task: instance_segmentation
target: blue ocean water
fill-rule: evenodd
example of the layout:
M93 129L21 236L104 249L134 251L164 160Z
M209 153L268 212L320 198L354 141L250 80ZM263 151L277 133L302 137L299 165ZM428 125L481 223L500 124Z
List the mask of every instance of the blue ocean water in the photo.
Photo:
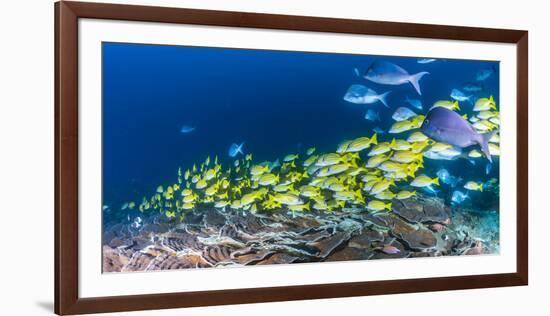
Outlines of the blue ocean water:
M484 91L475 94L482 98L492 95L499 104L498 61L440 60L426 64L417 63L418 58L431 56L398 57L195 47L108 43L103 43L103 204L117 205L151 195L159 184L175 183L178 166L185 168L202 161L208 156L218 155L222 163L228 164L232 161L227 153L230 144L244 142L244 153L253 153L255 161L274 160L290 153L304 153L308 147L314 146L321 152L332 152L341 141L371 134L375 126L387 131L393 122L391 115L399 106L407 106L404 98L420 99L424 105L423 113L409 106L419 114L425 114L436 100L449 100L452 88L461 88L465 82L476 82L476 74L483 69L493 69L497 72L482 82ZM362 75L375 60L386 60L399 65L411 73L426 71L431 72L419 82L423 93L420 97L410 84L394 86L376 84L356 75L354 68ZM487 180L498 175L498 160L489 174L485 175L485 164L472 165L466 158L454 161L426 161L426 172L432 175L442 167L464 179ZM380 93L391 91L388 97L389 109L380 104L360 105L345 102L342 98L351 84L362 84ZM364 118L367 108L379 111L382 122L373 123ZM184 124L196 128L191 134L179 132ZM466 110L460 113L470 114L472 106L464 102ZM378 138L390 140L394 135L384 134ZM484 207L483 199L479 199L480 207Z

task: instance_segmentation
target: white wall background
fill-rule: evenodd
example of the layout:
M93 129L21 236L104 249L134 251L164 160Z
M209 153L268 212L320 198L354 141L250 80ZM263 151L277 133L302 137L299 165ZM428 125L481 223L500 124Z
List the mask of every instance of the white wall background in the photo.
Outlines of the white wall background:
M242 11L412 22L505 28L527 29L530 33L530 86L530 160L530 283L529 287L491 289L306 301L145 312L137 312L132 315L295 315L299 313L330 315L343 313L363 315L372 313L419 315L429 314L460 315L500 314L506 315L547 310L547 299L550 288L548 228L550 223L550 213L547 201L549 140L548 129L550 114L548 92L550 69L550 23L544 1L505 2L496 0L484 1L463 0L454 2L397 0L391 1L340 0L336 1L276 0L249 1L191 0L135 0L131 1L111 0L112 2ZM53 0L30 0L25 1L5 1L0 12L0 178L0 234L3 244L0 250L0 315L47 315L53 312Z

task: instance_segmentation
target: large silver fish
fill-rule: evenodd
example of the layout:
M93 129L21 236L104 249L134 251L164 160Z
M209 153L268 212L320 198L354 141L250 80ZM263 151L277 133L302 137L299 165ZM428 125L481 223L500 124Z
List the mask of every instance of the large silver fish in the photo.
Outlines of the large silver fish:
M468 147L477 144L480 146L482 151L490 162L492 161L488 145L489 139L493 136L496 131L484 134L478 134L471 124L456 112L443 107L433 107L428 113L421 127L422 133L439 142L445 143L462 148Z
M379 84L394 85L400 85L408 83L411 83L419 95L421 95L421 91L419 83L420 79L425 75L429 74L429 72L421 72L414 74L410 74L404 69L397 65L390 62L382 61L378 61L373 63L367 71L365 78L366 79Z
M387 103L386 98L390 91L380 94L373 90L362 85L356 84L352 84L349 88L343 98L345 101L356 104L371 104L379 101L387 107L389 107Z

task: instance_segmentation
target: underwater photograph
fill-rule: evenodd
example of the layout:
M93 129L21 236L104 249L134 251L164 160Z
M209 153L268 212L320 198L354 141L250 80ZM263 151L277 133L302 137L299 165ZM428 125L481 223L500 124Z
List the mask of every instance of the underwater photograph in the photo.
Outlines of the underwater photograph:
M102 47L102 210L103 273L331 262L339 261L413 258L499 254L499 162L500 150L499 61L439 59L428 56L390 56L103 42Z

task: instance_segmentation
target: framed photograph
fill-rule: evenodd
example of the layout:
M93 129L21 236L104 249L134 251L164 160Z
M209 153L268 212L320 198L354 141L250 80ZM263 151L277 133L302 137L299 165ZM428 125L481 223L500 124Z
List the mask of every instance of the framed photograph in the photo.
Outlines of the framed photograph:
M527 31L387 22L61 1L55 4L56 37L55 182L55 312L61 315L262 302L524 285L528 285L527 203Z

